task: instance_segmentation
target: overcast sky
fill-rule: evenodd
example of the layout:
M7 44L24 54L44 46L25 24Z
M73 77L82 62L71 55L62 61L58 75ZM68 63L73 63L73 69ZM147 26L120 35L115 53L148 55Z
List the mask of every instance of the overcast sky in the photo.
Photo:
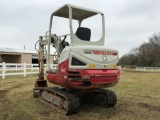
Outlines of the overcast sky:
M106 32L106 38L105 43L106 47L113 48L118 50L121 56L126 53L131 49L138 46L144 42L147 41L149 36L156 32L160 32L160 0L102 0L44 0L1 0L0 7L0 47L12 48L16 48L23 49L24 44L28 50L29 49L34 50L34 44L38 39L40 35L45 35L45 33L48 29L49 25L49 20L51 13L60 7L67 3L101 11L105 14L105 18L106 26L105 24ZM61 22L59 25L63 25Z

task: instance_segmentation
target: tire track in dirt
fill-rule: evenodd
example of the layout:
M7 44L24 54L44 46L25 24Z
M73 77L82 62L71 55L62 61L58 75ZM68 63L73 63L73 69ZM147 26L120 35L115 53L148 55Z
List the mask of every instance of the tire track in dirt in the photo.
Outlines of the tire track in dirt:
M139 103L139 106L143 108L147 108L147 109L156 111L160 112L160 107L158 106L148 105L150 104L144 103Z
M2 87L11 85L24 84L29 83L27 84L31 83L30 84L34 81L25 81L25 83L20 81L21 82L17 81L12 81L14 82L8 82L0 83L0 87Z
M18 89L25 86L30 85L32 84L30 83L16 83L18 84L14 84L14 85L10 87L5 89L5 88L2 90L0 90L0 104L2 111L6 111L1 114L0 112L0 119L4 119L2 120L8 119L9 114L12 112L13 112L14 108L16 107L16 103L15 103L10 99L9 99L7 95L9 92L14 90L18 88Z

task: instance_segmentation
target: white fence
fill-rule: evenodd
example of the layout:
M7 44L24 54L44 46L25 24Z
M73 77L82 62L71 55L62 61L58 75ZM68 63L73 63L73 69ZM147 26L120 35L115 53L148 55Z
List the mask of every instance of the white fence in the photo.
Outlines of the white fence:
M121 70L123 68L121 66L117 66L117 69Z
M8 63L2 62L4 63L0 63L0 77L1 75L2 79L5 79L5 76L9 76L22 75L25 77L27 76L25 75L32 74L37 74L39 69L38 64L28 64L24 63L22 64L12 63ZM57 64L50 64L50 66L52 69L56 69L57 68ZM45 71L47 67L47 66L45 63L44 68Z
M136 67L136 71L147 71L160 72L160 67Z

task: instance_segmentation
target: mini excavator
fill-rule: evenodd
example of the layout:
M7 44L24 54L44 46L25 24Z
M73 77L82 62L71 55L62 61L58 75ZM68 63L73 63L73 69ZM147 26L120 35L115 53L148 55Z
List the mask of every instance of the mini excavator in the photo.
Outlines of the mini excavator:
M45 37L39 37L38 43L39 41L39 51L38 49L39 57L39 73L38 78L35 82L35 86L33 89L33 97L39 97L40 101L45 104L53 108L63 114L69 115L77 112L80 105L80 98L83 97L90 99L102 106L107 107L112 107L116 105L117 100L117 96L113 91L106 88L116 85L119 80L120 72L117 68L117 64L119 59L119 55L117 50L107 48L104 46L105 38L105 21L104 14L101 12L93 10L80 7L74 5L66 4L51 14L49 26L49 31L47 32ZM98 13L101 17L102 27L102 36L96 41L91 41L91 30L86 27L82 27L82 22L93 16L97 15ZM55 34L52 34L52 20L54 16L59 17L68 18L65 20L69 20L69 24L70 34L62 35L59 36ZM50 55L51 57L50 48L53 46L57 52L54 55L54 61L51 61L57 64L56 69L51 68ZM48 47L47 54L47 60L46 81L44 75L44 66L45 48ZM79 24L76 32L73 32L72 20L76 20ZM59 86L53 87L48 87L47 82L48 81ZM70 44L66 40L66 36L70 36Z

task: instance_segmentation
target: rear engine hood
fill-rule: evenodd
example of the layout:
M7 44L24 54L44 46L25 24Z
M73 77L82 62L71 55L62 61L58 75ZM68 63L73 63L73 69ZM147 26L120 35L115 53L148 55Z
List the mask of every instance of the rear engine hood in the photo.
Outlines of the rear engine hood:
M116 50L107 48L103 46L76 46L71 48L71 52L73 52L77 54L79 56L83 57L84 59L88 59L90 61L97 63L107 64L112 63L118 60L119 58L118 51Z

